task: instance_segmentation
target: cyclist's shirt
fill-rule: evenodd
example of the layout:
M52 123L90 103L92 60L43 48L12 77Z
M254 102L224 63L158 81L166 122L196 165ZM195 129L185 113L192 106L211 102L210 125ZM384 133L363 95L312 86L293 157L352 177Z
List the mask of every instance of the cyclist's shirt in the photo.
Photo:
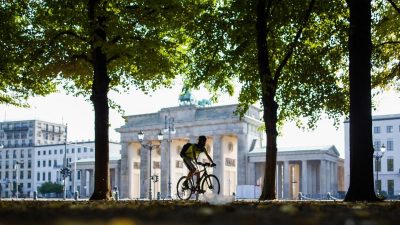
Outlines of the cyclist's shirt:
M205 149L197 146L196 144L194 144L190 145L190 146L185 153L185 156L194 160L195 159L197 159L200 153L204 152Z

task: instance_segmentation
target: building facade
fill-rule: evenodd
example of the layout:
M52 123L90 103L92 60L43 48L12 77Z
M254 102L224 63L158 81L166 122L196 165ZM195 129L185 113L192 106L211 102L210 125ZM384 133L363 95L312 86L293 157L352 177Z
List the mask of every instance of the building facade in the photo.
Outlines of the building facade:
M88 196L93 192L93 185L90 185L89 174L94 171L94 163L93 168L89 169L81 170L79 164L88 161L94 162L95 153L94 141L83 141L65 144L66 130L66 125L58 124L37 120L29 120L27 121L12 121L0 123L0 138L1 142L0 155L0 197L9 197L16 196L16 187L18 182L19 190L19 197L32 197L34 192L45 182L50 182L64 184L60 169L66 166L71 169L71 176L66 179L66 189L67 197L71 197L75 191L81 192L83 197ZM109 142L110 156L120 156L120 143Z
M34 147L38 145L49 144L55 144L65 142L66 129L65 125L38 120L25 120L23 121L8 121L0 123L0 141L1 145L0 152L0 196L5 197L11 196L17 189L17 182L22 195L22 196L31 195L35 188L32 182L33 172L33 168L35 161Z
M400 114L393 114L389 115L373 116L372 123L373 145L375 150L379 149L383 145L387 148L382 158L378 160L374 159L374 171L375 189L379 192L381 192L385 195L392 197L400 194L400 121ZM350 152L349 121L345 121L345 160L345 185L347 190L349 186L350 176Z
M212 157L217 166L212 169L212 173L219 177L221 186L221 195L232 195L244 186L261 186L265 165L265 157L264 134L257 129L264 124L260 119L260 109L252 106L243 118L234 114L237 105L231 105L207 107L201 107L194 105L183 105L178 107L164 108L156 113L130 116L126 117L126 124L117 130L121 135L121 178L120 195L124 198L148 198L150 175L160 175L160 182L154 184L154 192L160 192L162 197L170 197L175 198L176 184L180 177L188 173L179 155L182 146L188 142L196 142L198 136L203 135L207 137L206 149ZM335 193L343 187L343 162L334 146L327 148L311 149L296 149L299 151L278 151L277 182L278 197L282 199L290 199L297 198L296 192L303 191L305 195L315 196L324 195L328 192ZM141 130L145 135L145 143L155 146L152 151L142 145L137 135ZM157 135L165 129L163 141L157 141ZM168 129L171 121L173 121L173 133ZM297 186L293 186L294 181L298 182ZM152 174L150 174L150 165Z

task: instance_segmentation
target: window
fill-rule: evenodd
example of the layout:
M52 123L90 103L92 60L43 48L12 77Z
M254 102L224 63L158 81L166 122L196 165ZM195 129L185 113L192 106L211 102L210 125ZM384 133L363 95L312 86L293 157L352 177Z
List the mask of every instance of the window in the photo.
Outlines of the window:
M20 171L20 175L19 178L22 179L24 178L24 171Z
M78 153L81 153L81 148L78 148Z
M2 169L2 161L0 161L0 169Z
M17 173L16 175L16 171L14 171L12 172L13 176L12 174L13 179L16 179Z
M39 152L38 150L38 156L42 155L41 154L40 150Z
M42 163L43 167L46 167L46 162L47 161L43 160L43 165Z
M6 159L10 158L9 157L9 150L6 150Z
M377 141L374 141L374 149L375 151L380 149L381 147L381 143L378 139Z
M48 154L51 155L52 153L52 151L50 149Z
M388 158L387 161L387 171L389 172L393 172L394 170L394 159L392 158Z
M375 126L373 130L375 134L381 133L380 132L380 128L381 127L377 126L376 127Z
M9 171L6 171L5 174L5 178L7 178L8 180L9 176Z
M69 149L66 149L67 155L69 153Z
M32 157L32 150L30 149L28 149L28 157Z
M389 125L390 126L386 126L386 132L389 133L393 133L393 126Z
M60 154L63 154L63 150L61 148L60 150Z
M31 188L31 183L27 183L27 188Z
M28 160L28 168L31 168L31 160Z
M90 148L90 152L93 152L95 150L92 148Z
M42 175L42 181L45 181L45 172L43 172Z
M40 161L37 161L37 167L40 167Z
M55 154L57 154L57 150L55 148L54 153Z
M43 154L44 155L46 155L46 151L44 149Z
M48 172L48 181L51 181L51 172Z
M71 153L75 153L75 149L73 147L71 150Z
M53 165L55 167L57 167L57 160L54 160Z
M375 171L376 171L380 172L381 170L381 160L375 160Z
M17 150L13 150L13 158L17 158Z
M6 161L5 169L9 169L9 161Z
M31 171L27 171L27 178L30 179L31 179Z
M393 140L388 140L387 143L386 150L389 151L393 151Z
M87 148L85 146L84 148L84 152L86 153L87 152Z
M387 180L388 191L388 195L391 196L395 195L394 194L394 180Z
M51 167L51 160L48 160L48 166Z
M20 158L24 158L24 151L25 150L21 149L20 154Z
M38 171L37 176L37 181L40 181L40 173Z
M81 175L81 171L79 170L77 174L77 179L80 180L81 178L80 179ZM79 190L79 189L78 188L78 190Z

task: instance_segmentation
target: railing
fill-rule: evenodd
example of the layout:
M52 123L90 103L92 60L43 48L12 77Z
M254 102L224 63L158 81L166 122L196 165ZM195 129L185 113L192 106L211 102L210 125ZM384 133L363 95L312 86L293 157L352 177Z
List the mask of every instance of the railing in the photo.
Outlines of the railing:
M298 200L314 201L325 200L331 200L335 201L342 200L342 199L337 198L333 196L330 192L327 192L326 196L321 198L311 198L304 195L300 192L298 194Z

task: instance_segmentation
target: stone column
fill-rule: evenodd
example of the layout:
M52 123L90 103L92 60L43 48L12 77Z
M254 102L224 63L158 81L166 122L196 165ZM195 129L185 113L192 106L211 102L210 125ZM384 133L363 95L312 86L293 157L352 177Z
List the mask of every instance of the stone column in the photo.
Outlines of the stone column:
M90 169L92 170L88 170L89 172L89 185L90 189L89 189L90 191L89 192L90 196L94 191L94 170Z
M302 165L301 178L301 190L302 194L306 195L307 193L308 195L308 181L307 164L307 160L302 160L302 164L301 167Z
M120 176L121 184L119 188L120 196L123 198L132 198L132 172L133 166L132 159L133 149L132 145L134 144L123 143L121 146L121 161L120 159L121 165L121 172Z
M320 192L319 194L323 195L322 196L326 194L327 191L326 184L327 179L326 174L326 160L323 159L321 160L320 161L319 175L320 179Z
M160 147L161 153L160 172L160 186L161 190L160 190L162 198L163 197L167 197L168 193L168 180L169 164L170 156L168 151L168 147L169 143L168 140L163 140ZM171 186L171 192L174 190L173 186L172 188Z
M81 171L81 185L80 189L81 188L80 192L82 197L86 197L87 196L86 175L86 171L87 170L83 169ZM86 190L85 188L86 186Z
M224 187L224 177L223 175L225 162L224 164L224 156L222 146L222 135L214 135L213 138L213 160L216 165L217 166L213 168L213 174L217 176L219 178L220 182L220 190L221 190L220 194L225 194L223 193Z
M289 195L290 179L289 162L287 161L283 161L283 198L285 199L289 199Z
M334 177L334 187L335 195L338 191L338 167L336 162L335 162L333 167L334 173L333 171Z
M253 184L255 179L253 171L254 167L254 162L252 166L248 163L247 154L249 149L248 144L247 135L243 134L239 134L237 137L237 184L240 185L249 184ZM251 166L252 168L248 168Z
M140 168L140 198L148 198L148 184L150 176L149 171L149 149L140 146L140 155L141 159Z

